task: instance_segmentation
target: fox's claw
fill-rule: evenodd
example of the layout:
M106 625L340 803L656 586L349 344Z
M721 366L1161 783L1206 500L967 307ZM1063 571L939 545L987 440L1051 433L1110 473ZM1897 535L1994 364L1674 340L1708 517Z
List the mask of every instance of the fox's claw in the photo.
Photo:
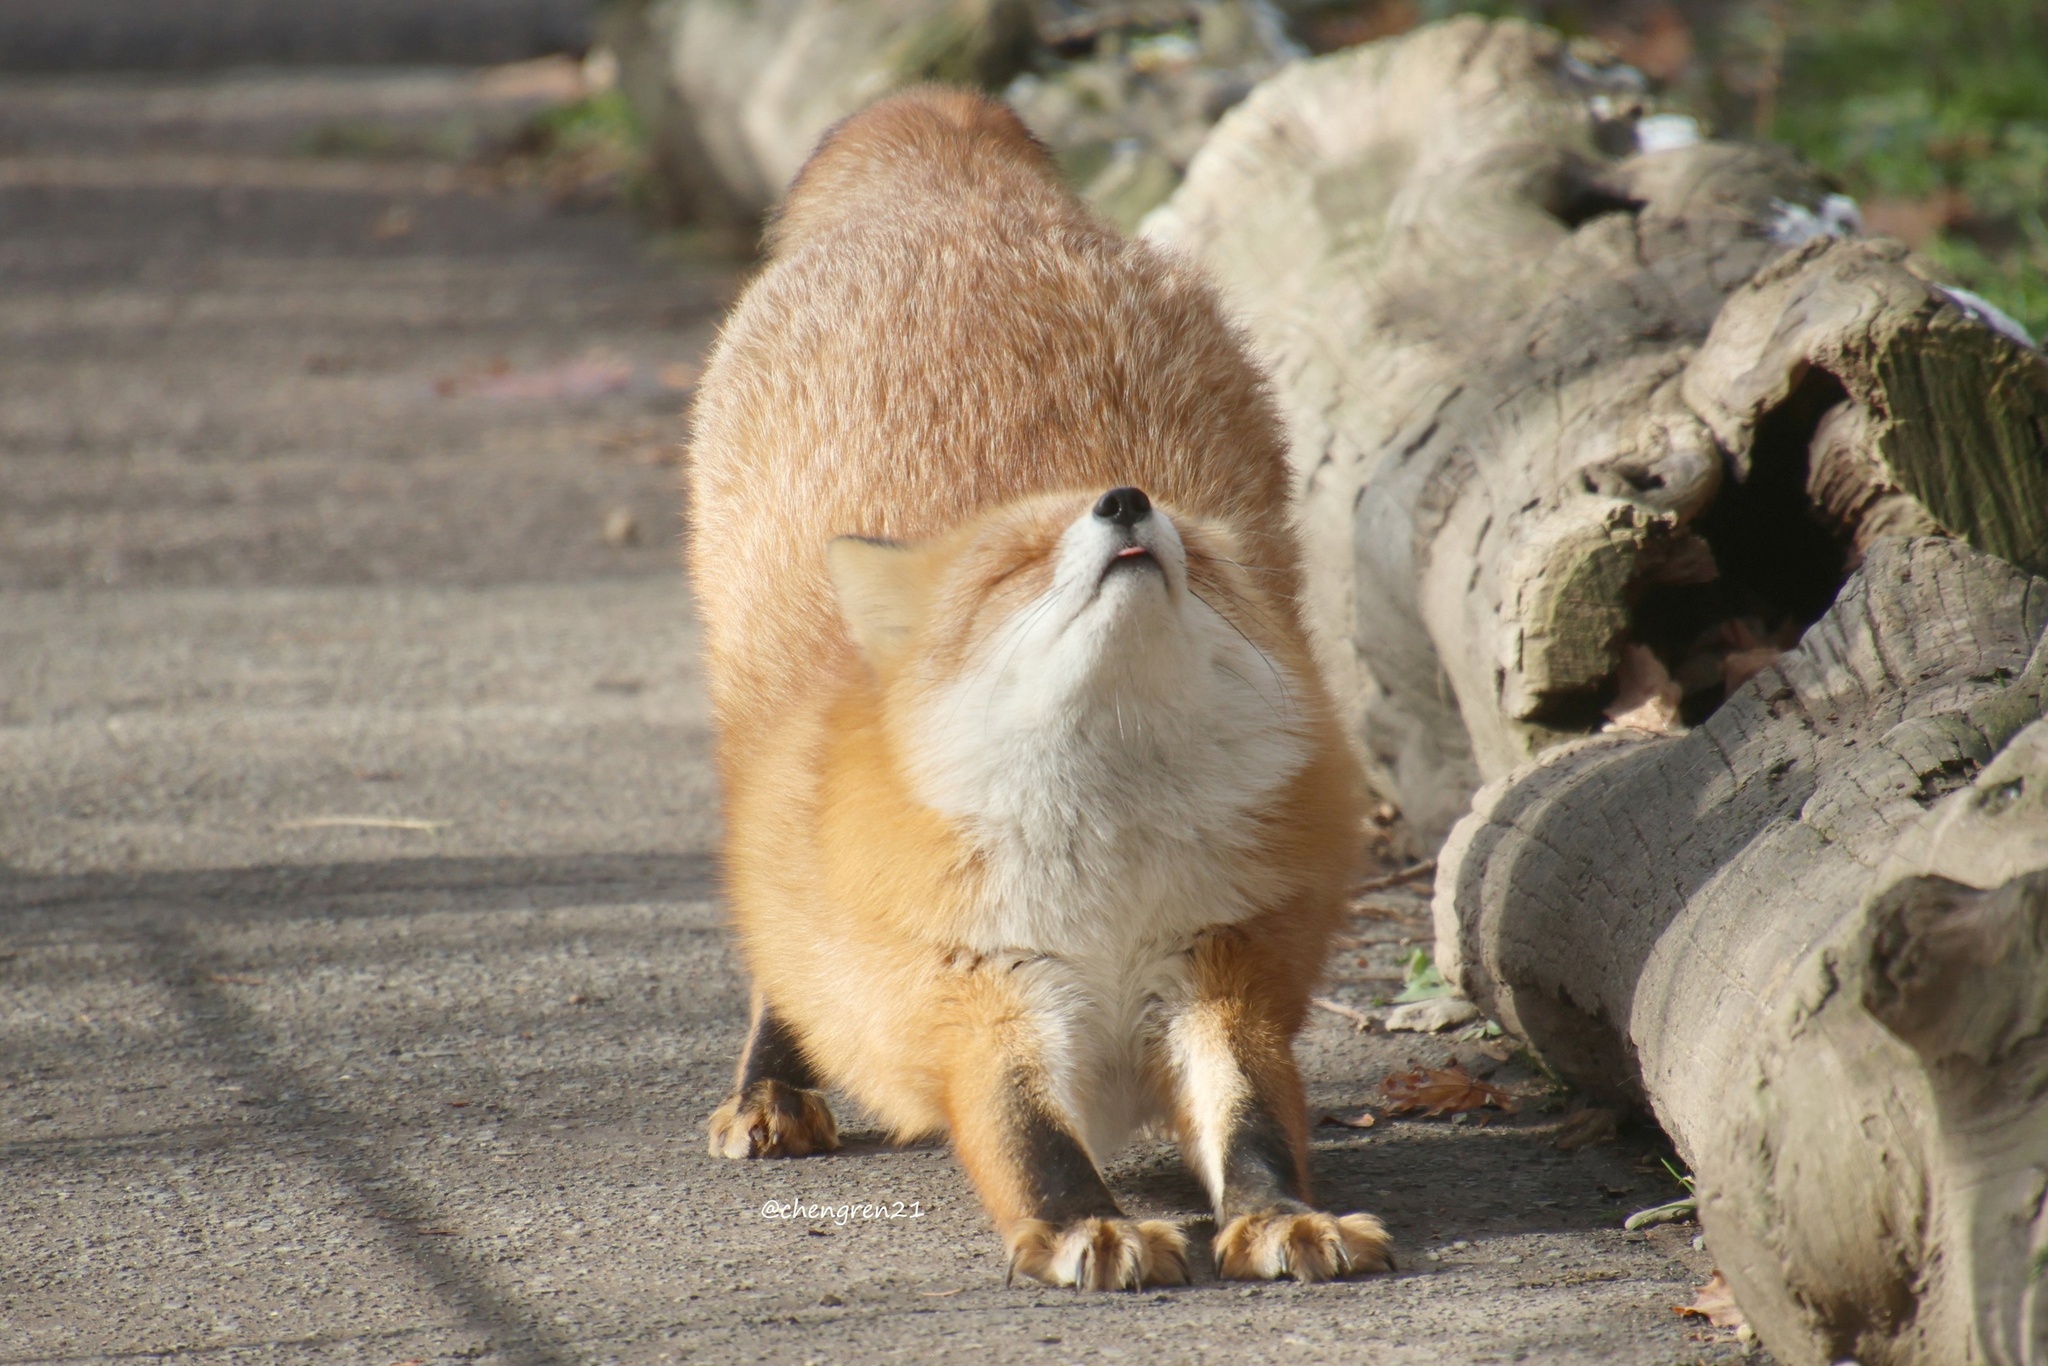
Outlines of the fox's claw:
M1186 1238L1177 1226L1165 1221L1140 1221L1118 1218L1087 1218L1061 1226L1039 1220L1021 1220L1009 1233L1010 1259L1006 1284L1020 1274L1049 1285L1098 1290L1134 1290L1147 1286L1187 1284Z
M1311 1212L1244 1215L1233 1220L1215 1237L1214 1250L1218 1272L1224 1279L1275 1279L1289 1276L1306 1283L1394 1269L1390 1239L1380 1221L1370 1214L1356 1213L1341 1215Z
M711 1155L737 1159L802 1156L838 1148L837 1124L822 1094L765 1078L725 1100L708 1122Z

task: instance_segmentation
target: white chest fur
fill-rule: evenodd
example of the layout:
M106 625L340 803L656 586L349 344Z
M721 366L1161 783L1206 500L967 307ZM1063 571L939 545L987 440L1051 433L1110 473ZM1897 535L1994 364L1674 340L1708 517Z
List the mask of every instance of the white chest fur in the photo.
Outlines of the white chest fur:
M1023 611L965 676L933 692L922 715L914 768L923 800L958 821L983 857L987 891L969 949L1029 958L1017 978L1030 995L1055 1089L1091 1150L1102 1157L1155 1116L1145 1098L1144 1057L1157 1040L1162 1014L1186 994L1186 950L1199 930L1241 919L1259 904L1258 819L1307 758L1307 744L1293 718L1294 682L1198 597L1155 575L1124 575L1133 581L1105 586L1097 615Z

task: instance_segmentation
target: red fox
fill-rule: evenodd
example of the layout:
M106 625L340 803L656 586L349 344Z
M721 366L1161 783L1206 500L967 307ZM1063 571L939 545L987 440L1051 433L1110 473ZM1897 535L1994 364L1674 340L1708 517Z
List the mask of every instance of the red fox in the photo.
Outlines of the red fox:
M928 87L880 102L826 135L769 233L770 259L726 322L698 390L689 480L690 564L702 610L726 808L725 872L737 936L754 981L753 1018L732 1095L710 1120L711 1152L733 1158L806 1155L838 1144L822 1085L839 1086L900 1137L946 1132L1007 1245L1011 1275L1102 1290L1186 1281L1186 1238L1174 1223L1126 1219L1096 1165L1140 1130L1171 1132L1217 1208L1216 1264L1223 1277L1317 1280L1390 1268L1390 1239L1373 1215L1321 1213L1309 1203L1305 1096L1292 1052L1361 848L1362 778L1313 662L1296 604L1299 573L1279 419L1213 294L1190 267L1102 225L1062 185L1046 151L1002 106L963 92Z

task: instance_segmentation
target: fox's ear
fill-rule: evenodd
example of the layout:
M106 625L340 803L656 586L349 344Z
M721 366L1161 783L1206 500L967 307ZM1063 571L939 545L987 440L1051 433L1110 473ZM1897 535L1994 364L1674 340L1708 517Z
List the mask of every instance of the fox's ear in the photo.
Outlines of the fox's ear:
M827 559L842 614L855 641L872 666L880 668L892 662L907 643L917 621L921 597L917 547L899 542L843 535L829 542Z

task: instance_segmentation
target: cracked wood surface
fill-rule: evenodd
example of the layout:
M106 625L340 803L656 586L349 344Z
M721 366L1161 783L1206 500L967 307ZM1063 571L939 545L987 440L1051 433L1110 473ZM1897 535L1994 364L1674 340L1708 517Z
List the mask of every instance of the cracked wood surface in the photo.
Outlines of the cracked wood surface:
M1703 725L1680 738L1600 737L1557 749L1481 793L1444 848L1436 909L1440 967L1575 1084L1645 1097L1696 1173L1710 1248L1764 1342L1785 1361L2039 1362L2048 1354L2048 1324L2034 1307L2048 1175L2048 1124L2040 1110L2048 1021L2041 999L2048 956L2048 723L2039 723L2048 676L2048 583L1949 539L1883 542L1797 649L1757 676ZM1909 958L1945 989L1901 988L1892 965Z
M1147 232L1192 254L1217 274L1269 368L1288 418L1311 572L1310 615L1368 752L1424 852L1442 841L1438 963L1570 1081L1649 1104L1700 1176L1709 1244L1765 1342L1786 1361L1946 1362L2048 1358L2037 1299L2048 1154L2040 1113L2042 930L2039 842L2034 741L2012 744L1995 789L1986 768L2041 712L2042 565L2048 561L2048 363L1893 243L1853 239L1813 175L1772 150L1712 143L1632 155L1637 90L1542 29L1468 18L1289 69L1228 116ZM1622 702L1624 656L1674 685L1677 735L1586 734ZM1927 982L1972 984L1947 1010Z
M1774 599L1796 626L1816 617L1842 575L1875 538L1944 529L2031 567L2047 552L2048 363L1941 291L1896 245L1821 238L1799 246L1787 214L1826 209L1825 185L1779 149L1716 143L1634 154L1639 94L1625 69L1592 67L1547 29L1467 18L1295 66L1265 83L1224 120L1146 232L1193 255L1222 283L1270 372L1287 418L1310 569L1309 617L1383 789L1401 805L1422 852L1435 847L1479 784L1598 723L1644 595L1716 579ZM1772 582L1779 538L1729 528L1785 480L1830 511L1811 585Z

